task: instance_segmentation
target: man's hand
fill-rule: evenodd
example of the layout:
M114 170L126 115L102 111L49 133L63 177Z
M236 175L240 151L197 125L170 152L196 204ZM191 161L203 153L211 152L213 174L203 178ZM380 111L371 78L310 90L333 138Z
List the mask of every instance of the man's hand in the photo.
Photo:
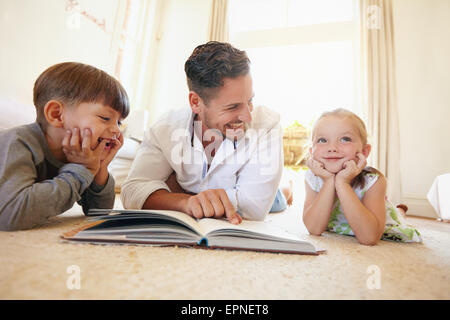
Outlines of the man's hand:
M358 163L357 163L353 160L349 160L343 163L343 169L336 174L336 184L343 183L345 183L350 184L353 179L366 167L367 163L367 161L365 157L362 153L358 152L356 155L358 159Z
M62 149L66 157L68 162L84 165L95 177L100 169L101 157L102 152L104 149L107 141L103 140L93 151L91 148L92 133L89 129L85 129L84 132L83 137L81 137L79 128L75 128L71 130L67 130L62 142Z
M239 224L242 222L242 218L235 210L224 189L211 189L199 193L199 194L190 196L186 201L185 208L185 212L198 219L203 218L220 218L224 216L233 224Z
M306 164L313 173L324 181L334 177L335 175L331 173L325 169L323 163L320 162L316 160L311 156L310 156L306 163Z

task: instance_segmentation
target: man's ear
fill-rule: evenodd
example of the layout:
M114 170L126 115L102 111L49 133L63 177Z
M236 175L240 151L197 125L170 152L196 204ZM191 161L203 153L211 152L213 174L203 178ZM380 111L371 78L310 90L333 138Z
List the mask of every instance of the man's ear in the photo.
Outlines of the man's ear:
M202 100L199 95L195 92L194 91L190 91L189 94L189 102L193 113L198 114L200 113L201 109L200 105L202 104Z
M49 125L50 125L57 128L61 128L64 126L63 115L64 111L64 107L62 103L56 100L49 100L44 107L44 115Z
M371 151L371 145L369 144L367 144L363 147L362 152L362 154L366 157L364 158L368 158L369 155Z

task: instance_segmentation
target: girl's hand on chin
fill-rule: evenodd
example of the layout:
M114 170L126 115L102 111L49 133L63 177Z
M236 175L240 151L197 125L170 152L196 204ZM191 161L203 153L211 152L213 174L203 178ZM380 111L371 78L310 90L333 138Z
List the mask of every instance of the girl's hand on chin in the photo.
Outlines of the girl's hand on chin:
M353 179L366 167L367 163L367 161L365 157L362 153L358 152L356 155L358 160L357 161L351 160L345 161L343 165L343 169L336 174L336 183L345 183L350 184Z
M332 178L336 175L332 173L331 173L325 169L324 164L314 159L310 156L306 163L309 168L316 176L320 177L324 181L328 179Z

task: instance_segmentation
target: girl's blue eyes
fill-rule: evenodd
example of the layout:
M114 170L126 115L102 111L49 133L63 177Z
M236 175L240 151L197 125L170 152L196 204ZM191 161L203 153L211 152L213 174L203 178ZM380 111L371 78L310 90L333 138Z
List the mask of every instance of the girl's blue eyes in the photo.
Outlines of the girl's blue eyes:
M345 142L350 142L353 140L349 137L342 137L340 140L340 141ZM325 143L328 141L324 138L319 138L317 141L317 143Z

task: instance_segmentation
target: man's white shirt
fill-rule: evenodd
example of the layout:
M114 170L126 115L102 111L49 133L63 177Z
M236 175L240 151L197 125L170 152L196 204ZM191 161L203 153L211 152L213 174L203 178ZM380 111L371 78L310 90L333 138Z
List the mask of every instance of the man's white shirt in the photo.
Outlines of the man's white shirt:
M252 120L244 136L235 142L225 138L216 152L209 167L206 155L211 144L204 149L201 141L196 132L201 132L201 124L194 120L194 115L190 108L170 111L164 115L148 130L134 160L128 176L122 187L121 198L124 208L129 209L141 209L147 198L154 192L161 189L170 190L165 182L173 171L175 172L178 183L184 190L196 194L209 189L224 189L234 207L243 218L251 220L263 220L272 206L282 174L283 163L282 140L282 131L279 114L266 107L255 107L252 113Z

